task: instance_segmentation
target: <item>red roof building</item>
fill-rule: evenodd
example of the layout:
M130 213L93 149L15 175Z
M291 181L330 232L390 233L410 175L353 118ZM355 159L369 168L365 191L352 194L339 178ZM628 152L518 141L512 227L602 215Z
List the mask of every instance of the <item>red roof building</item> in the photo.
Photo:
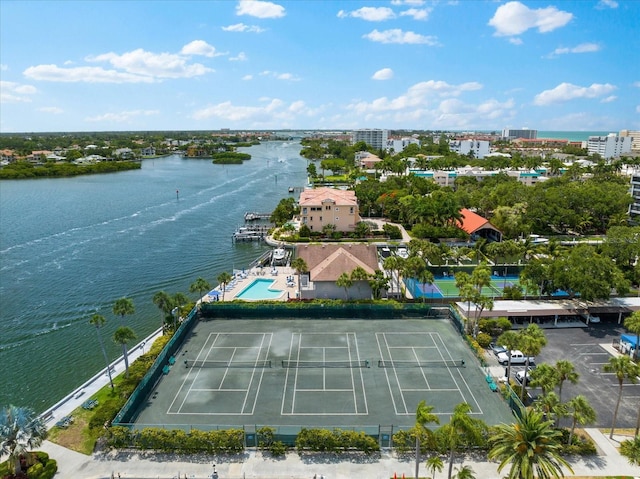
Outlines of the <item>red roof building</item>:
M502 240L502 233L496 228L485 218L477 214L470 210L465 208L460 211L462 218L458 222L456 226L469 234L472 239L484 238L490 241L494 241L498 242Z

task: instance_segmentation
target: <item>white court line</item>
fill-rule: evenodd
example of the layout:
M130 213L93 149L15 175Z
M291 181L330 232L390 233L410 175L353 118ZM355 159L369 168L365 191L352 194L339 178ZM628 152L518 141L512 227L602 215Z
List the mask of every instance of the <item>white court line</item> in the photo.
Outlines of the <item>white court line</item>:
M354 409L356 415L358 412L358 405L355 384L354 372L354 368L350 368L351 383L352 387L353 395ZM347 350L349 361L353 361L351 350L351 344L349 340L349 333L347 332L346 334Z
M395 376L398 387L398 391L402 400L402 404L404 408L404 413L400 413L396 408L396 414L408 414L408 409L401 385L401 383L398 376L398 372L396 368L393 368L394 372L394 376ZM383 333L384 341L385 341L385 345L387 349L388 356L392 359L391 347L389 346L387 338L387 333ZM385 374L387 369L385 368ZM393 393L392 396L393 398Z
M368 405L362 370L361 368L357 368L360 376L361 388L364 404L364 412L359 414L368 415ZM357 335L355 331L352 333L354 339L356 358L357 356L359 362L361 359L358 346ZM357 402L356 404L356 414L357 412ZM355 384L354 389L355 391Z
M425 373L425 369L422 367L420 367L421 374L427 386L427 390L431 390L431 386L430 386L429 382ZM420 360L414 348L413 351L414 357L419 364L419 362Z
M285 400L287 397L287 389L289 382L289 376L291 368L287 368L285 375L285 379L283 387L283 392L281 396L282 397L281 410L281 415L285 415L285 410L284 412L285 404ZM294 341L295 333L292 333L289 349L289 355L288 360L291 360L291 355L293 351L293 345Z

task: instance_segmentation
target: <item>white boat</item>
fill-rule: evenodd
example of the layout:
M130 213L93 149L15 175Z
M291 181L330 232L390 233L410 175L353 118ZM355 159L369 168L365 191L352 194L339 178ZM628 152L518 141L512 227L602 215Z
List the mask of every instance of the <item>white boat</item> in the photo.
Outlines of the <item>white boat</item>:
M401 248L397 248L396 253L397 256L401 258L406 259L408 258L408 252L406 248L400 247Z
M272 251L272 259L273 263L281 263L285 261L286 257L286 250L283 248L277 248Z

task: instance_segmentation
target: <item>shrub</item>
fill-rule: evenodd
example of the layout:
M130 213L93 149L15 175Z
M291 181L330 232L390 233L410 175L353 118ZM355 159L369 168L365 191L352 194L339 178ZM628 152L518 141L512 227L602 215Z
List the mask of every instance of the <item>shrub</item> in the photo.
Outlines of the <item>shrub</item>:
M288 449L286 445L281 441L275 441L269 446L268 450L272 456L276 457L280 457L285 455Z
M489 334L482 332L477 335L476 340L479 345L483 348L484 348L488 347L492 340L492 338Z

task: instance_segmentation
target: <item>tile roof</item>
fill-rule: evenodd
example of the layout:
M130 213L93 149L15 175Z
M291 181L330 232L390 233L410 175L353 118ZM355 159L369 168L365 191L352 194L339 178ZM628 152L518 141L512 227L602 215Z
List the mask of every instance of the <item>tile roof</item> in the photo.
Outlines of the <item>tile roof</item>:
M369 274L373 274L378 267L377 248L375 245L360 244L350 244L346 245L336 244L323 244L321 245L307 245L299 246L297 251L298 257L304 259L308 266L311 281L336 281L343 272L350 273L359 266Z
M341 190L325 187L310 189L303 190L300 195L299 206L319 205L326 200L333 200L337 206L357 206L357 199L354 191L346 190Z
M489 225L493 229L495 229L489 222L487 219L465 208L460 211L462 218L457 224L458 227L468 233L468 234L472 234L484 226Z

